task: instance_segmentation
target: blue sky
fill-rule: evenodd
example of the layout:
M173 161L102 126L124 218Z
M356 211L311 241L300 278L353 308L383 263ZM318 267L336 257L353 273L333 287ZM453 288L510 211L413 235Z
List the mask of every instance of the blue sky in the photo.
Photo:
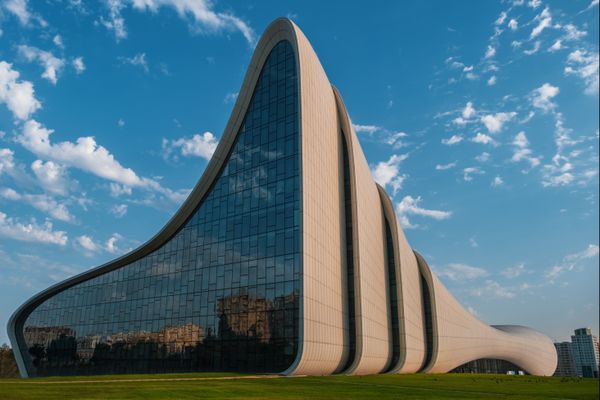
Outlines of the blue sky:
M174 213L202 173L224 129L258 36L275 17L288 16L296 22L311 41L330 79L343 96L376 180L389 191L412 247L421 252L457 298L481 319L492 324L512 323L528 325L562 341L577 327L589 326L598 333L598 120L598 0L557 1L383 2L236 2L196 0L46 0L42 1L2 0L0 4L0 326L4 327L11 313L31 295L58 281L121 255L154 235ZM5 329L1 328L0 342L7 341Z

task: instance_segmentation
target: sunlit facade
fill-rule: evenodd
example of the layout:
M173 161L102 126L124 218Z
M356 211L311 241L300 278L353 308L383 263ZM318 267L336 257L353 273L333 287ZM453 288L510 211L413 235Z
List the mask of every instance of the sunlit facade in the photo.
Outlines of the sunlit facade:
M213 157L192 193L168 224L153 239L123 257L58 284L33 297L13 314L8 329L22 376L30 376L207 371L237 371L321 375L337 373L357 374L429 372L447 372L479 359L503 360L532 374L551 375L556 367L556 352L550 339L529 328L514 326L489 327L467 312L450 294L406 240L385 190L374 182L339 92L331 85L311 45L297 26L287 19L278 19L267 29L256 48L232 114Z

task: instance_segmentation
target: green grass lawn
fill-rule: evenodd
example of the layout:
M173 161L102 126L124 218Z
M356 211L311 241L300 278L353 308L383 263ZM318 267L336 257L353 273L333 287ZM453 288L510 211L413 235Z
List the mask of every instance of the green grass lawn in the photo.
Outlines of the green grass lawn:
M275 378L227 374L194 373L188 374L131 375L91 377L62 377L27 379L0 379L0 399L146 399L190 399L205 398L298 399L393 399L397 398L418 399L545 399L599 399L599 380L572 378L544 378L528 376L485 375L463 374L427 375L421 374L407 375L344 376Z

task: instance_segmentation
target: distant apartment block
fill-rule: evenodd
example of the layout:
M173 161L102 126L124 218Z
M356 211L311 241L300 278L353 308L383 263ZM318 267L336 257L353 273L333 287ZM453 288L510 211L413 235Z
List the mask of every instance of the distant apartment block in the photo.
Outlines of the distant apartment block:
M576 374L573 358L572 347L572 343L567 341L554 344L557 352L558 361L557 368L553 376L575 376Z
M575 335L571 336L572 343L571 345L576 376L589 377L593 377L597 378L599 369L600 359L598 341L597 337L593 335L590 328L581 328L575 330Z

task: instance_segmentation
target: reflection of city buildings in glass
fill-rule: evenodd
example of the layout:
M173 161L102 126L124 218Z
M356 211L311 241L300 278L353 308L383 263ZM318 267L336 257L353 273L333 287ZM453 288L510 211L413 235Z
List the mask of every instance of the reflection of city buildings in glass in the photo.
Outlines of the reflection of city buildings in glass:
M116 260L54 286L28 300L11 318L8 329L22 376L149 372L208 371L278 372L292 374L447 372L479 359L501 360L534 375L551 375L556 365L556 352L550 340L534 330L518 326L488 326L464 310L430 270L424 259L410 248L385 191L374 182L339 92L331 86L313 49L301 31L288 19L277 19L259 41L232 114L211 162L187 200L164 229L143 246Z

